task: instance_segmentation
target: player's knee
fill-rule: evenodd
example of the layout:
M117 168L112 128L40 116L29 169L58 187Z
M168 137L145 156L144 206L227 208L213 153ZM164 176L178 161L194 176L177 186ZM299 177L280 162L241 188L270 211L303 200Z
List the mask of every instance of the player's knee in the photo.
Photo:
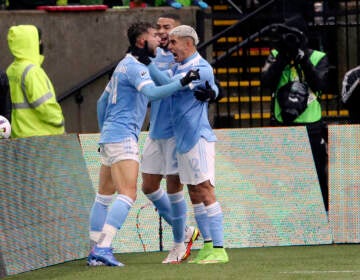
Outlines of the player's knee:
M146 194L150 194L156 192L158 189L159 191L160 186L158 185L144 184L143 182L142 187L142 191L146 196Z
M188 191L192 204L198 204L203 202L203 195L200 188L199 188L195 186L188 186Z

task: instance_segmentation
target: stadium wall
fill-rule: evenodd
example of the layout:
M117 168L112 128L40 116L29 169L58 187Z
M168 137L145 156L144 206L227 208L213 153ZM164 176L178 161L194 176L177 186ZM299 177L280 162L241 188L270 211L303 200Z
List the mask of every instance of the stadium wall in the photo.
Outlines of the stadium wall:
M0 69L5 69L12 62L12 56L7 45L7 33L10 26L22 24L33 24L39 27L42 31L45 58L43 66L53 83L58 97L78 84L112 64L118 62L124 55L129 46L126 32L131 23L142 21L154 22L163 12L170 12L174 13L174 9L170 7L151 7L144 9L131 9L127 8L119 9L109 9L105 11L71 12L50 12L34 10L14 10L8 11L0 10L0 48L1 52ZM96 116L96 102L107 84L109 77L105 75L81 91L82 102L77 104L78 96L73 96L61 102L65 118L67 133L90 133L98 131ZM185 24L196 26L196 18L199 7L185 7L176 11ZM205 31L201 40L209 39L211 35L211 18L205 18L203 24Z
M359 193L358 189L360 160L358 142L360 134L360 126L356 125L329 126L329 157L330 213L327 217L323 204L306 130L300 127L231 129L214 130L219 140L216 147L216 192L224 213L225 247L232 248L301 245L311 245L359 242ZM88 233L88 215L95 195L100 164L97 148L98 134L71 134L62 136L38 137L0 141L1 158L0 173L0 276L11 275L87 256L89 248ZM139 186L139 195L121 231L117 236L113 245L118 253L169 250L172 243L170 227L159 220L158 214L142 193ZM187 196L189 207L188 224L195 224L190 202ZM142 149L147 133L142 132L139 143ZM195 243L195 248L200 248L201 240ZM160 238L159 225L162 233Z
M94 194L77 135L71 134L66 136L37 137L0 141L0 158L2 163L0 167L0 256L1 276L15 274L75 259L83 258L88 252L89 243L88 238L88 218L91 202L94 198Z

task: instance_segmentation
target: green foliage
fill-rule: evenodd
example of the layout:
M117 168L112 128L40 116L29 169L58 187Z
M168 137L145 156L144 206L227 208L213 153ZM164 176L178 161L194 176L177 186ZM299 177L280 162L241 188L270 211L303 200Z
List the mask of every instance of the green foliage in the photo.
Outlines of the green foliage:
M80 0L80 4L83 5L99 5L103 4L103 0Z

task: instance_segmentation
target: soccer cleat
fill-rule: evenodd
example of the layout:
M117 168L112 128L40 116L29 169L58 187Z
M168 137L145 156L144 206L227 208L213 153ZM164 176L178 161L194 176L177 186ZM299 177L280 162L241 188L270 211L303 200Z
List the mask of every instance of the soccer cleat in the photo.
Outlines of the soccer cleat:
M117 261L113 254L113 248L102 248L98 247L95 245L91 251L88 257L87 262L89 266L97 266L101 265L100 262L103 265L110 266L125 266L121 262Z
M97 260L88 257L87 261L87 265L90 266L104 266L105 264L100 261L95 261Z
M96 260L94 256L93 255L93 249L92 249L89 254L87 258L87 265L90 266L96 266L105 265L101 262ZM93 248L96 246L94 245L92 248Z
M203 248L199 250L197 256L193 259L188 261L188 263L193 263L195 264L204 259L210 255L212 254L213 248L213 243L211 242L205 242Z
M188 257L186 256L185 258L186 252L186 248L184 244L185 243L178 243L177 245L176 243L170 251L168 255L162 262L164 264L178 264L186 258Z
M207 257L203 259L198 261L197 264L214 264L223 263L227 263L229 260L228 256L224 248L213 248L211 254L207 256Z
M199 230L195 227L189 226L189 227L187 226L185 230L185 241L184 241L186 248L186 252L184 256L183 255L183 260L187 259L190 255L190 252L194 242L197 240L200 234Z
M186 226L185 233L185 243L194 242L198 238L200 234L199 230L195 227L191 226Z

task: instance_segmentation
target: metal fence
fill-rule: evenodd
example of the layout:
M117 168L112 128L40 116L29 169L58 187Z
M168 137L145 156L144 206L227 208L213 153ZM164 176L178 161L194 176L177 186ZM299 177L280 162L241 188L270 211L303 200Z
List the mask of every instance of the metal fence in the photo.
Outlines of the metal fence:
M260 75L261 69L271 48L271 44L261 32L267 26L273 23L282 22L284 18L289 16L293 13L301 12L308 23L309 48L321 50L327 53L331 65L330 70L330 83L327 91L322 94L323 117L328 122L346 122L348 118L348 113L341 103L339 96L342 80L346 71L360 64L359 48L360 44L360 1L277 1L273 0L264 2L254 10L243 14L232 1L218 6L214 5L212 14L213 26L213 38L199 46L201 52L211 46L213 57L212 64L217 78L220 82L225 96L219 103L213 105L214 117L214 127L218 128L231 127L249 127L266 126L270 124L271 114L271 92L261 86ZM304 2L303 10L295 10L301 6L291 7L290 3L298 3Z

